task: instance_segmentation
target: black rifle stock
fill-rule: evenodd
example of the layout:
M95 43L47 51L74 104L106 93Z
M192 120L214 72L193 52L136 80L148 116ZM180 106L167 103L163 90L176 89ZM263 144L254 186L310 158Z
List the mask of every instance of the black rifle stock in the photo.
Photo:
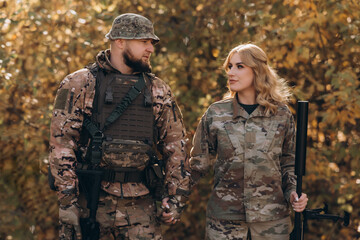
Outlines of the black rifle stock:
M80 184L81 184L85 191L87 202L87 207L90 211L88 218L81 218L80 221L82 236L82 240L98 240L100 236L100 229L99 224L96 220L96 214L98 206L103 171L99 170L86 170L78 169L77 174L79 177Z
M308 110L308 101L297 101L297 123L296 142L295 165L295 174L297 177L297 182L296 191L300 199L302 192L302 178L305 174L306 153L307 139ZM290 239L301 240L303 239L303 228L302 224L301 213L295 212L295 216L294 227L293 231L290 236Z

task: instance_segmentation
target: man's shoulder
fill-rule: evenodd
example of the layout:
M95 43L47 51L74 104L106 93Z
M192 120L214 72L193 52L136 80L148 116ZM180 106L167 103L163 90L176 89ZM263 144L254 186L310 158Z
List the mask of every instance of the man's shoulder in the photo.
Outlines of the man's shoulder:
M86 67L81 69L80 69L67 75L67 78L71 78L76 80L77 79L87 78L89 77L90 69Z
M145 73L145 77L146 75L149 80L150 80L153 90L153 92L157 92L156 93L161 95L162 92L163 96L165 94L170 94L171 96L171 89L169 85L163 80L156 76L155 74L151 73Z
M68 85L71 87L75 87L75 88L80 86L82 87L90 81L88 80L94 79L94 77L89 68L83 68L81 69L80 69L67 75L62 82L62 85Z
M164 85L168 86L168 84L164 81L155 75L156 74L150 73L146 73L144 74L148 77L146 78L149 78L153 85L154 84L160 85Z

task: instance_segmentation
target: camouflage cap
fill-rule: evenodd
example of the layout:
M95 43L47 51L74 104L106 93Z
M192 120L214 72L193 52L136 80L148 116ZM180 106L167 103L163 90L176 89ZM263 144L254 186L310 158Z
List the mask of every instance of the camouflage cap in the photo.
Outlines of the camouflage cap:
M154 30L152 22L148 19L140 15L131 13L127 13L120 15L114 19L111 30L104 36L110 40L121 39L152 39L156 44L160 39L154 34Z

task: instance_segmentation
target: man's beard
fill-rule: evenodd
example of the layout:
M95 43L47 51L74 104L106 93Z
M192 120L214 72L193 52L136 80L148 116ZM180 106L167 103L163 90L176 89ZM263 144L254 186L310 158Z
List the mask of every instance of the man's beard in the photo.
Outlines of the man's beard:
M145 62L144 62L140 59L135 59L135 58L128 48L127 47L123 53L123 55L124 61L127 66L133 69L134 72L151 72L151 66L149 63Z

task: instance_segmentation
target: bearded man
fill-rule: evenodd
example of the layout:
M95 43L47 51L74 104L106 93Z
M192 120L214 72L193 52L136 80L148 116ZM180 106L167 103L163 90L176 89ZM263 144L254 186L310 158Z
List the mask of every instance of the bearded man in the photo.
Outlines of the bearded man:
M89 231L84 230L84 224L80 224L82 219L92 219L91 227L98 226L98 239L162 239L160 223L173 224L178 221L189 191L189 173L186 147L186 134L181 113L169 86L151 72L150 58L159 39L154 33L153 23L148 19L138 14L127 13L116 17L109 32L105 37L110 40L110 49L99 52L95 63L68 75L61 83L56 95L51 125L50 148L50 172L54 179L52 185L58 196L59 204L60 239L94 239L88 237ZM162 201L161 208L157 209L156 200ZM101 176L98 185L95 176Z

